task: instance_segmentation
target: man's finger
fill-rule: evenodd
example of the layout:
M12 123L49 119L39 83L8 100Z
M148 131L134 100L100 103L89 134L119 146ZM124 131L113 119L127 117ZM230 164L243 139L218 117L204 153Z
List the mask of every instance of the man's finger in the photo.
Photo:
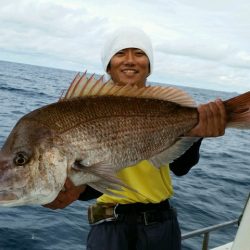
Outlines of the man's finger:
M66 190L69 189L71 189L75 187L72 181L68 178L67 177L64 185L64 186Z

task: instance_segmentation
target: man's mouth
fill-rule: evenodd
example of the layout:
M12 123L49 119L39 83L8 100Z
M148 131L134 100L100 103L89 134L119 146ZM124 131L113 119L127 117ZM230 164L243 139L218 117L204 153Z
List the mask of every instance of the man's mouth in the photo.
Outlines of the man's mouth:
M123 73L129 76L131 76L137 74L138 71L134 69L126 69L122 70Z

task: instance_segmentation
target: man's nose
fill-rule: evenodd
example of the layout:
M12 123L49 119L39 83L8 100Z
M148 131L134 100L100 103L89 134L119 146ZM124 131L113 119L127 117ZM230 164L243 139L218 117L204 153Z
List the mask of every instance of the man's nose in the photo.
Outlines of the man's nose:
M129 50L126 52L125 63L128 64L134 64L135 63L135 59L133 51Z

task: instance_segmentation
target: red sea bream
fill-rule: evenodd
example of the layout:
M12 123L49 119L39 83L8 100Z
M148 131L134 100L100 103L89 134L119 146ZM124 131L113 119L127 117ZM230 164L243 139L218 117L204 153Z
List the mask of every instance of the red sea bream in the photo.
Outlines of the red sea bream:
M145 159L152 161L157 168L163 163L170 162L187 150L197 138L182 137L198 123L198 112L194 102L190 96L181 90L170 87L150 86L138 89L134 86L117 86L111 82L103 83L102 79L96 80L92 77L88 79L85 75L77 75L67 92L59 101L35 110L21 118L11 132L0 152L0 206L14 206L28 204L46 204L54 200L61 189L62 191L67 175L76 185L87 184L103 192L111 192L106 189L117 189L124 185L114 174L121 169ZM226 108L228 120L228 127L250 128L250 91L224 102Z

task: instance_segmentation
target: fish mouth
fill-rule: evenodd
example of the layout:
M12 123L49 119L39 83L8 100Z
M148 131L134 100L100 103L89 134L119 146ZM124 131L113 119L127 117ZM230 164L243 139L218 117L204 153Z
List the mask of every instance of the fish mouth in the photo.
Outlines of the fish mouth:
M18 200L18 196L15 194L11 192L5 191L0 191L0 205L6 203L13 201L14 201Z

